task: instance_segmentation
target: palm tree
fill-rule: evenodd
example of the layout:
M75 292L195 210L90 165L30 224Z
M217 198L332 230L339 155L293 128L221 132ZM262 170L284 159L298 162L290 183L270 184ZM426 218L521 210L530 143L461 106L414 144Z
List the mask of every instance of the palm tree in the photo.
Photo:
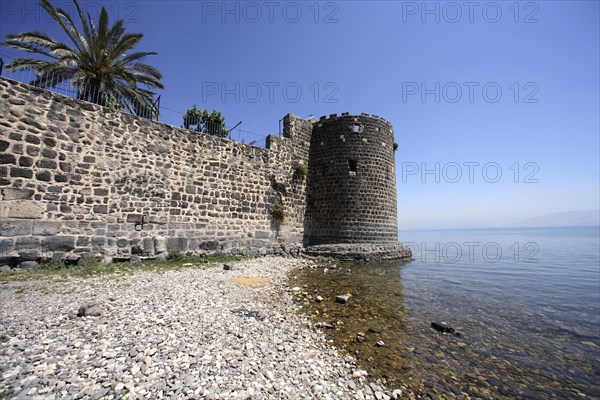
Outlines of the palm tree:
M4 45L21 50L45 56L50 59L16 58L7 65L7 69L12 71L33 69L38 76L29 84L41 87L50 87L69 81L80 99L102 105L119 105L134 113L138 110L152 108L154 93L149 90L153 88L162 89L161 74L157 69L141 62L146 56L158 54L154 52L131 52L141 41L143 34L125 33L123 20L118 20L110 27L106 8L102 8L97 23L93 22L89 14L84 15L77 1L73 0L82 26L82 31L78 30L73 20L65 10L51 5L48 0L40 0L40 5L64 31L72 43L71 45L53 39L45 33L38 31L31 31L18 34L9 34ZM145 84L146 89L138 87Z

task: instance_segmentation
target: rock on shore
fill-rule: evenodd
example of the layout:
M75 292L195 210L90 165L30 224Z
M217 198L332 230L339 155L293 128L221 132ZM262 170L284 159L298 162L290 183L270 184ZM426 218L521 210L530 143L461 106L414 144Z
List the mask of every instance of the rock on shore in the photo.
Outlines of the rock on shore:
M299 316L289 293L283 289L286 274L293 268L307 265L311 261L267 257L240 262L228 271L220 267L202 269L190 268L162 273L150 272L89 278L58 278L26 281L0 282L0 397L49 399L70 398L108 399L115 398L299 399L304 398L335 399L391 398L377 385L369 385L364 374L358 374L352 357L343 357L334 349L327 346L321 333L312 328L309 321ZM242 285L231 280L243 277L261 277L259 285ZM82 312L80 307L92 304L96 307L95 312Z

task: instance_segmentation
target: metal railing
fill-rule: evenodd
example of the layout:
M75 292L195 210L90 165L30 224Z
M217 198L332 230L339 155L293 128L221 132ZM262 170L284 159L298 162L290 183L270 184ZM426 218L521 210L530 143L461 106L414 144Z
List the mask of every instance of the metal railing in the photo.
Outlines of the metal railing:
M69 97L100 105L116 111L123 112L170 125L180 128L187 129L183 126L185 113L165 107L161 103L161 94L154 99L149 96L147 98L109 95L96 86L89 84L79 84L69 80L62 80L57 76L49 75L42 78L32 69L26 69L14 71L8 71L4 65L4 60L0 57L0 76L34 86ZM266 147L266 136L241 129L241 121L231 128L228 128L222 124L211 121L200 124L194 124L189 130L203 134L211 135L257 147Z

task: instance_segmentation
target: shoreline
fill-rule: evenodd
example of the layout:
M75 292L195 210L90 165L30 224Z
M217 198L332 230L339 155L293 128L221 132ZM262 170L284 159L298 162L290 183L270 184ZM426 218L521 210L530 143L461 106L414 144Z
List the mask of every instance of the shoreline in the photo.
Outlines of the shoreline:
M324 399L390 399L399 395L367 380L368 374L357 367L355 360L332 347L306 316L301 315L286 282L289 273L297 269L316 265L314 261L270 256L231 263L231 270L224 270L222 264L207 268L195 268L190 265L179 270L100 276L88 278L58 277L32 280L0 282L0 369L0 397L13 398L198 398L221 399L317 398ZM92 312L101 315L77 317L79 307L93 303Z

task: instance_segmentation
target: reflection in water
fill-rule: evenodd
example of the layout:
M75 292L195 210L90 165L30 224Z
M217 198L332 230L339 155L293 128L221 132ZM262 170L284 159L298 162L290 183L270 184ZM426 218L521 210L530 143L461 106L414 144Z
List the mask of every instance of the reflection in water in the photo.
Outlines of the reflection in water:
M289 285L300 287L297 298L304 307L304 311L316 323L324 323L335 328L322 330L333 342L335 346L356 357L359 365L370 373L374 379L379 379L391 389L404 388L416 394L445 398L565 398L585 397L599 398L600 389L595 380L599 373L598 352L594 338L566 335L561 332L549 331L548 325L541 325L534 311L521 307L513 310L462 288L461 283L466 281L457 278L456 285L446 282L448 289L440 299L440 292L427 290L422 279L418 288L404 289L401 280L402 269L415 267L423 271L424 265L386 263L338 264L337 268L317 268L298 271L290 279ZM442 334L431 328L431 321L445 321L456 328L459 334ZM335 301L336 295L351 294L348 304L340 304ZM405 295L410 304L409 310L405 302Z
M399 372L408 368L406 355L410 352L403 346L408 333L404 322L406 311L403 302L402 285L400 281L400 270L402 262L389 263L351 264L340 264L336 269L326 268L308 269L300 271L288 285L301 287L307 295L300 294L299 298L315 323L324 323L330 326L335 326L335 329L323 329L324 333L332 338L336 346L343 349L368 365L370 373L379 378L384 378L390 383L398 384ZM346 304L336 303L336 295L351 294L350 298ZM316 302L316 296L321 296L324 301Z

